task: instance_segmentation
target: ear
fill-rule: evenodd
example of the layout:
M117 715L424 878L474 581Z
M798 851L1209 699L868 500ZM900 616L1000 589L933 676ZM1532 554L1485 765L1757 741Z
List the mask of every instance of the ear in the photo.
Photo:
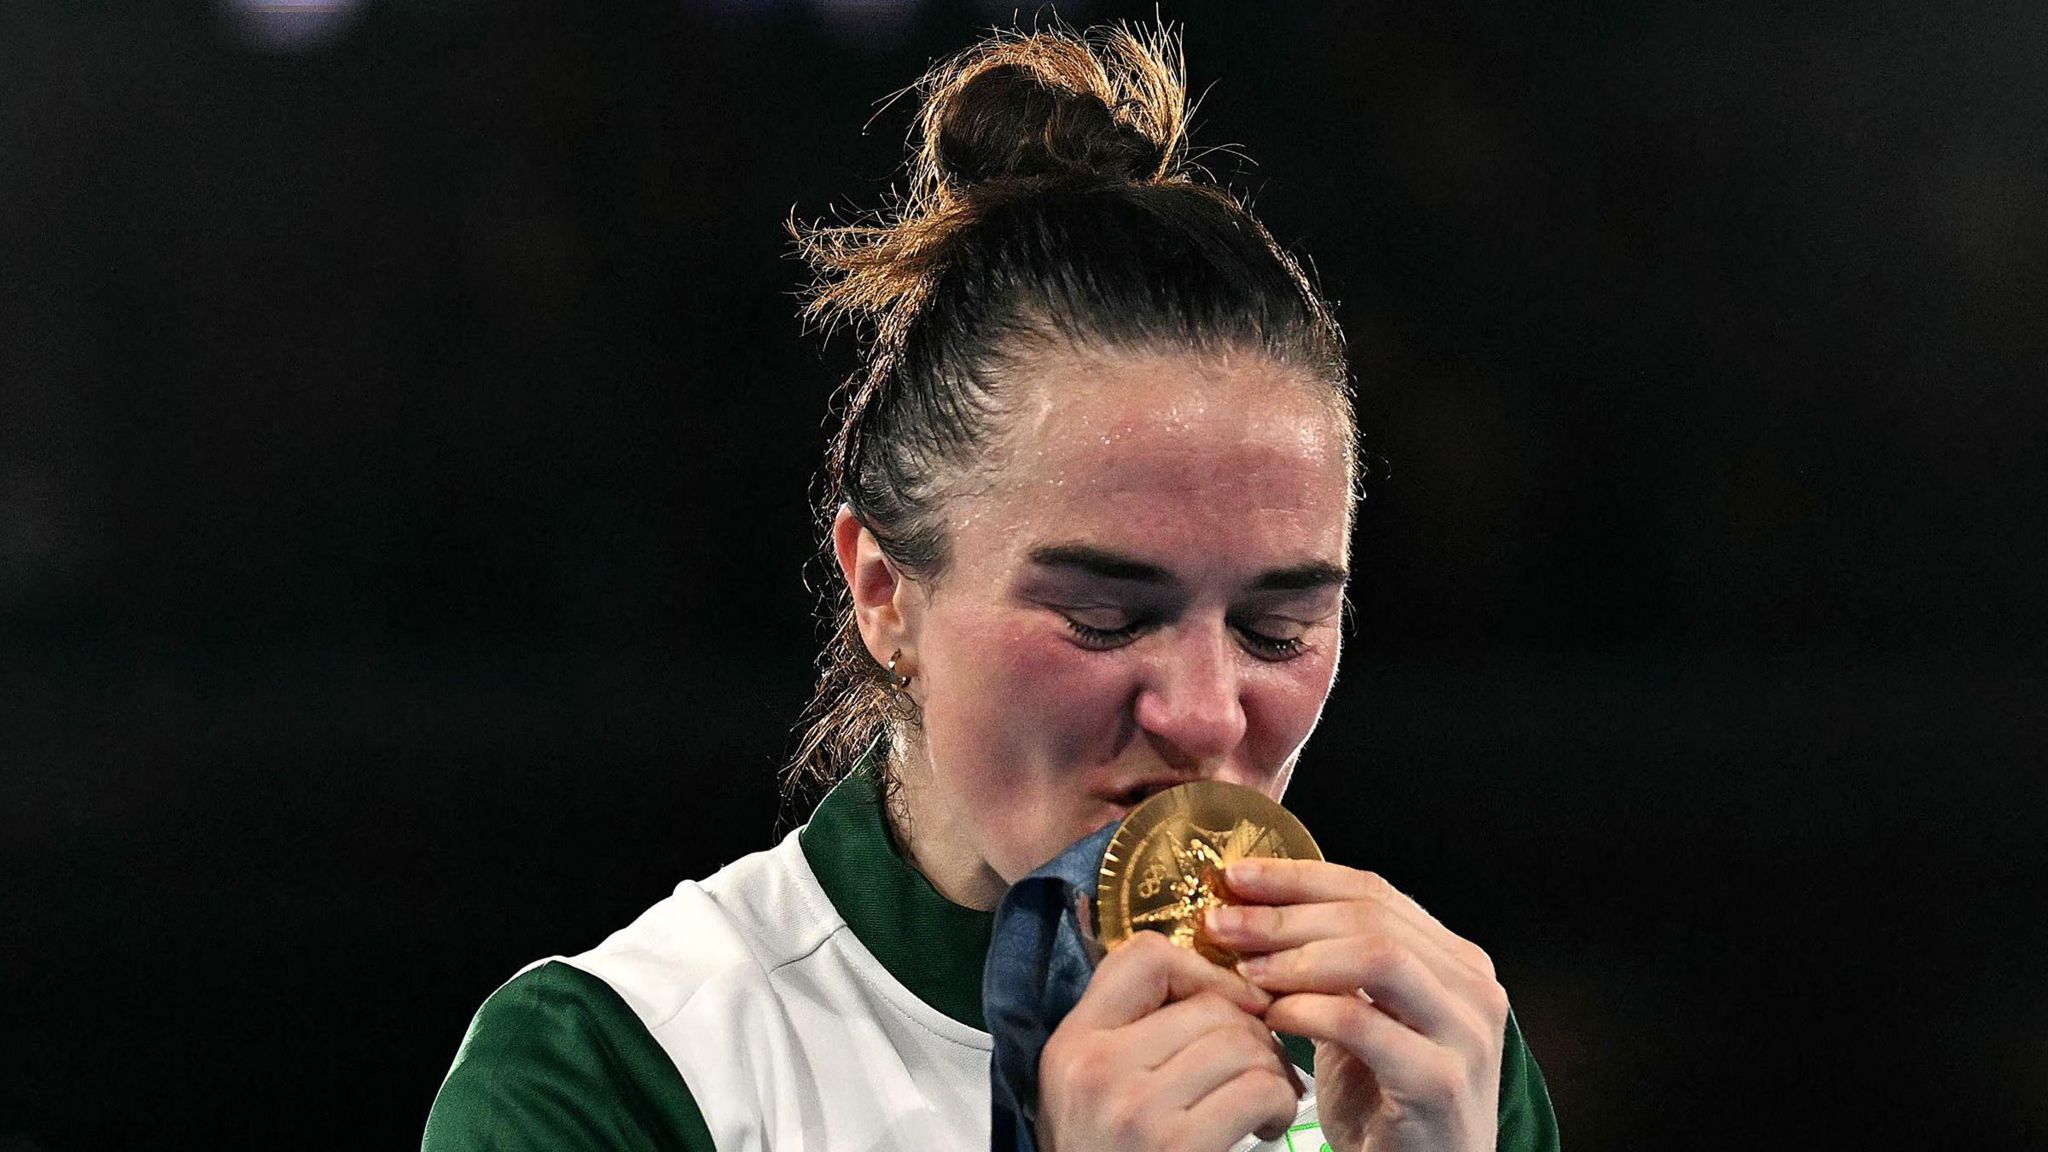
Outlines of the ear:
M914 657L921 590L887 558L873 534L857 519L847 505L840 506L834 521L832 535L836 559L851 595L856 622L867 650L877 662L885 665L898 650Z

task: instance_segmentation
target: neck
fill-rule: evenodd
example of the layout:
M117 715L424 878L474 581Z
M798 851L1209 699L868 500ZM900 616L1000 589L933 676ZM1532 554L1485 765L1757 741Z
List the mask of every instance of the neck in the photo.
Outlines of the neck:
M892 756L887 770L895 787L885 785L887 825L902 856L950 903L988 912L995 908L1009 885L961 833L970 824L958 817L934 785L930 771L914 757Z

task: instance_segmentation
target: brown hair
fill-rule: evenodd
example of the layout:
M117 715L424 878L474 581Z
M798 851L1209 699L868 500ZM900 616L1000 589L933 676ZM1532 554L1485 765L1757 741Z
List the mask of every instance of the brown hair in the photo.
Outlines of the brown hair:
M1343 338L1327 304L1292 259L1239 201L1187 162L1186 89L1179 43L1171 30L1139 31L1119 26L1089 32L998 33L933 69L914 89L923 100L913 133L909 192L888 211L864 222L791 228L817 276L805 316L826 329L848 322L862 334L865 366L841 390L841 424L829 447L819 509L829 567L836 510L847 505L898 568L921 579L939 575L948 559L942 509L945 484L981 457L1005 412L1002 370L1048 344L1140 351L1258 351L1327 385L1354 440ZM836 568L826 580L832 632L787 781L793 787L828 784L918 717L865 648Z

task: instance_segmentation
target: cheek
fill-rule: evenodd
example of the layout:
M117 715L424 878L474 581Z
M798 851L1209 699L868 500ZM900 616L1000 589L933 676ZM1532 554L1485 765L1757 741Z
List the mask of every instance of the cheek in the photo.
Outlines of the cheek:
M1121 709L1127 693L1112 662L1093 660L1040 621L955 635L932 672L948 681L927 699L923 734L933 770L983 857L1006 881L1015 882L1087 830L1085 815L1095 807L1080 785L1089 767L1115 759L1122 737Z
M1337 665L1336 652L1315 652L1286 664L1270 666L1271 676L1264 679L1244 697L1253 762L1273 773L1277 782L1284 783L1296 754L1315 729L1332 686Z
M986 621L980 628L949 628L950 641L933 655L934 688L926 706L926 733L935 765L979 798L991 801L1057 789L1074 772L1112 753L1128 691L1116 662L1095 659L1039 620Z
M1011 715L1016 741L1027 750L1033 764L1045 772L1081 767L1113 757L1131 692L1132 671L1122 662L1077 648L1052 628L1039 627L1021 630L1010 667L1011 687L1004 705Z
M1005 717L1005 727L1013 753L1033 775L1050 778L1115 756L1130 692L1131 673L1124 663L1081 650L1047 628L1023 629L1004 662L1005 692L994 705Z

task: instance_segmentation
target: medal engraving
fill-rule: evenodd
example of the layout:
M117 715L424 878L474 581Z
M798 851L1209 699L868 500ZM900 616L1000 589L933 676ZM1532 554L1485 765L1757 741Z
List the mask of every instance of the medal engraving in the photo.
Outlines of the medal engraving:
M1155 931L1221 965L1234 966L1238 957L1207 938L1200 925L1207 908L1235 902L1222 873L1232 862L1249 857L1323 859L1319 849L1299 821L1277 803L1251 788L1215 781L1196 781L1155 794L1130 812L1111 839L1101 867L1096 905L1097 931L1101 943L1111 949L1138 931Z

